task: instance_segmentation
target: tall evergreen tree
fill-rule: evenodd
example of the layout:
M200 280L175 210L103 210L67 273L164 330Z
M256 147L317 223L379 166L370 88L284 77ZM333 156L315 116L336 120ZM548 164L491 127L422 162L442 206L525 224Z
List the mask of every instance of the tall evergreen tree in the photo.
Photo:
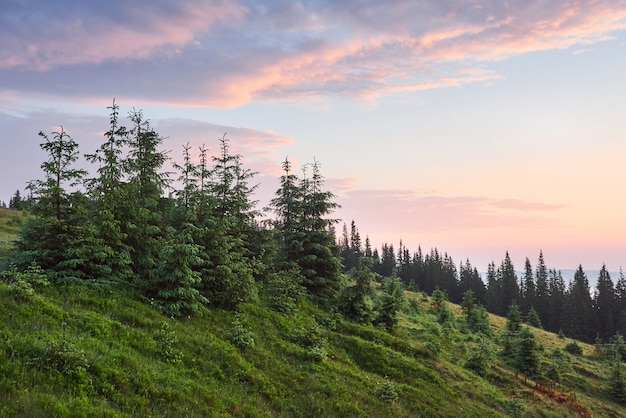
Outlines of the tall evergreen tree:
M547 313L545 319L542 319L542 323L546 328L548 330L556 333L562 331L564 327L566 296L566 286L562 276L561 272L554 269L550 269L549 274L549 288L547 298L547 306L539 305L539 308L545 309Z
M85 170L72 167L79 157L78 144L61 126L61 130L53 133L49 136L40 131L39 136L45 140L40 146L48 155L48 160L40 164L46 179L31 181L28 187L33 195L35 202L32 212L34 216L28 220L22 230L17 246L19 251L14 262L25 269L34 260L54 279L81 276L86 272L81 270L84 261L75 251L90 242L90 231L85 228L85 210L87 202L83 193L78 190L69 190L82 184L83 179L86 174Z
M500 281L502 284L502 292L501 294L502 302L507 306L514 303L518 305L519 295L520 293L515 269L509 255L508 250L500 267L499 272L501 277ZM499 313L504 314L504 309L501 309Z
M535 301L534 306L543 324L547 324L551 321L547 318L551 315L549 311L550 301L550 293L548 279L548 270L545 263L543 253L541 250L540 252L535 272L536 279L535 288Z
M566 297L566 303L564 311L567 320L564 325L564 331L569 337L591 343L595 337L595 333L592 327L594 325L593 304L590 293L589 284L587 277L581 265L580 265L575 274L572 282L569 287Z
M164 222L160 205L161 199L169 182L167 173L162 172L164 164L167 160L166 154L159 149L163 139L151 126L140 111L132 111L129 116L132 126L128 134L128 141L129 153L124 165L125 172L128 173L128 197L121 208L124 232L127 236L127 243L133 250L131 255L135 271L139 279L135 284L149 297L155 297L159 291L152 284L159 280L155 277L161 245L159 240L174 231L168 231Z
M601 268L595 289L593 304L595 313L595 318L597 326L596 330L599 336L605 341L615 334L617 330L616 321L618 314L619 316L616 301L616 294L614 286L609 273L604 263Z
M87 181L88 192L92 202L92 209L89 219L102 255L102 269L109 271L105 274L112 279L127 281L133 276L131 253L131 249L127 243L127 234L123 232L124 228L122 224L123 216L121 208L129 198L129 191L125 181L124 167L126 163L122 156L124 148L128 141L126 128L119 125L119 108L114 101L110 109L110 123L109 130L104 134L106 141L92 154L86 154L85 158L92 163L100 165L97 170L98 176Z
M536 297L536 293L534 277L531 263L527 257L525 261L525 266L524 273L522 281L522 309L525 315L529 314L530 309L534 307L536 303L535 299Z
M300 180L291 172L291 163L286 159L283 165L284 174L280 180L281 185L270 204L278 218L275 224L280 241L279 263L288 268L299 268L304 276L303 285L311 295L323 301L327 301L335 297L338 291L341 265L339 257L339 248L335 243L334 237L329 228L336 220L326 218L338 206L333 201L333 194L323 190L323 180L318 162L312 164L312 177L309 179L305 177Z

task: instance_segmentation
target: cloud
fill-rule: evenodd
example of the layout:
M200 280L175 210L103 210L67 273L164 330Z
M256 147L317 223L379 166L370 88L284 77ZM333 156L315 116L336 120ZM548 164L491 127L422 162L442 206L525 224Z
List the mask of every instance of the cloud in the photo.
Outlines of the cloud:
M419 195L411 190L352 190L342 194L338 200L342 207L342 213L359 213L359 221L374 229L384 231L391 236L400 237L411 231L420 231L420 233L434 233L450 231L482 231L500 229L523 228L539 229L559 224L559 212L567 207L560 204L535 202L516 199L496 199L480 196L445 196Z
M256 100L275 101L339 95L368 100L407 91L461 86L470 83L491 83L504 77L488 67L492 62L531 52L574 47L580 50L593 43L612 39L615 33L626 28L626 3L622 0L575 1L529 0L524 2L447 0L438 2L401 0L379 1L281 1L264 3L232 0L201 0L191 1L157 0L141 4L119 0L102 3L41 0L24 5L16 1L9 2L0 18L0 89L15 89L23 93L45 92L52 97L109 97L120 92L134 100L200 106L234 107Z
M118 0L94 3L66 1L52 2L41 0L26 2L10 1L8 6L3 4L0 33L2 48L0 54L0 68L34 68L42 72L54 67L81 64L96 64L111 60L146 59L157 56L166 56L179 53L179 48L194 41L196 34L209 31L214 25L223 25L241 19L246 11L244 6L228 0L204 0L189 2L158 0L141 3Z

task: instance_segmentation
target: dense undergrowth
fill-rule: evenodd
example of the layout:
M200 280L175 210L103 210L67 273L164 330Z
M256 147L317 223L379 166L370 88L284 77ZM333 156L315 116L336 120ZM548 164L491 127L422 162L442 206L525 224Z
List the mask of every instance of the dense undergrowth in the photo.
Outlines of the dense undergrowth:
M5 417L203 417L207 416L384 417L503 417L626 416L626 408L613 398L608 390L611 365L593 346L575 342L538 329L532 329L542 347L542 370L557 369L559 382L526 378L503 356L501 336L506 326L506 319L489 315L492 337L480 336L471 331L460 306L447 304L450 316L443 322L432 297L421 293L406 292L406 301L393 331L356 323L305 300L283 314L263 290L255 302L242 304L236 311L210 309L204 315L173 319L161 314L145 299L127 289L50 285L36 280L26 292L16 281L0 281L0 416ZM495 353L483 375L467 368L469 359L486 346ZM17 230L8 228L2 258L10 251L10 238ZM36 269L27 274L37 277Z

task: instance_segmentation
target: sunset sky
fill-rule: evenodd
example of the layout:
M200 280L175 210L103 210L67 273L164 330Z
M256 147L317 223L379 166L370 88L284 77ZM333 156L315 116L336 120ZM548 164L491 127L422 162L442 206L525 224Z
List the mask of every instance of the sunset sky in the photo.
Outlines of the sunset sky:
M518 271L528 255L534 266L541 248L548 267L599 269L604 262L612 272L626 265L626 1L490 0L288 1L205 0L93 1L3 0L0 23L0 200L7 202L16 189L23 190L28 180L42 177L38 131L52 132L61 125L79 142L81 153L93 152L104 140L102 134L108 127L108 107L115 97L123 115L140 108L165 140L164 147L178 160L184 143L216 149L218 140L226 131L234 151L243 154L245 167L258 171L260 208L272 197L285 156L299 165L316 160L342 208L334 214L349 224L354 219L363 238L368 234L373 246L403 241L410 250L437 248L459 262L467 258L482 272L492 260L499 264L508 250Z

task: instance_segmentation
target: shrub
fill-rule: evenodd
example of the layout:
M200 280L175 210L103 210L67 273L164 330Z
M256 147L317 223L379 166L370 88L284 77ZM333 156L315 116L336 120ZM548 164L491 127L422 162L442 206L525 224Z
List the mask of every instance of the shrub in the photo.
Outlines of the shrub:
M564 349L569 353L575 355L581 355L583 352L582 347L575 341L573 341L565 345Z
M237 315L235 319L231 324L231 328L226 332L226 338L235 346L241 349L249 348L254 347L255 341L252 333L249 327L248 327L240 320L241 316Z
M174 364L179 363L182 359L183 355L181 351L175 349L175 347L178 342L178 338L167 322L163 322L162 326L156 334L154 340L157 346L158 353L162 360Z
M18 271L16 265L10 265L8 269L1 273L0 277L8 284L12 294L16 300L24 301L32 299L35 294L35 288L49 285L49 282L43 270L36 262L32 262L23 272Z
M523 400L515 398L517 399L512 399L505 401L504 406L505 411L513 418L521 418L526 415L527 407Z
M322 329L317 322L313 322L308 328L299 330L293 337L296 342L306 351L308 358L316 362L321 362L327 359L328 355L327 351L328 339L322 335Z
M398 400L398 394L396 390L395 385L387 379L380 383L374 392L375 396L384 402L393 403Z
M54 340L50 341L45 344L38 357L33 358L31 361L32 364L41 369L48 370L56 370L64 375L78 377L84 375L89 365L86 357L83 351L73 343L65 339L65 336Z

